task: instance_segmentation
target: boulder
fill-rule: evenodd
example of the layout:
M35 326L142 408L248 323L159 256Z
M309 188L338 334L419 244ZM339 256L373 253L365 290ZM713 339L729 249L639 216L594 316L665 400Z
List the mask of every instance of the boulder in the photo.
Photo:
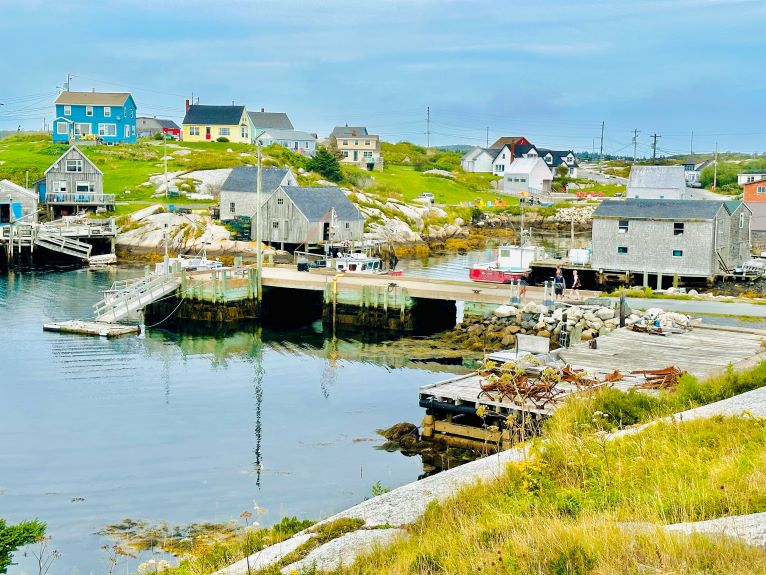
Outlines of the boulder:
M695 296L699 295L699 292L695 289L690 289L687 293L688 295Z
M419 436L418 427L412 423L406 422L400 422L390 427L390 428L378 430L378 433L388 440L396 442L400 441L404 437L410 435L414 436L416 440Z
M542 330L537 333L537 335L540 337L550 337L551 333L547 330Z
M581 337L582 341L587 341L593 339L593 337L594 333L590 330L586 330L582 332Z
M521 327L518 325L511 325L506 328L506 332L510 334L515 334L521 331Z
M587 312L583 314L582 318L586 321L590 322L596 319L596 315L592 312Z
M493 315L500 318L507 318L516 315L518 311L516 307L507 305L501 305L493 311Z
M604 308L597 310L595 314L598 319L602 320L606 320L611 319L615 317L615 313L614 309L609 308Z
M515 343L515 336L510 334L506 334L502 339L501 344L506 347L513 346Z

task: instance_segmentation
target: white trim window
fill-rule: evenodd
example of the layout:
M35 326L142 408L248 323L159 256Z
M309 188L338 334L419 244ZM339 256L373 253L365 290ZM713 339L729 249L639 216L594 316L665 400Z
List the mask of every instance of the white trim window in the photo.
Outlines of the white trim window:
M200 130L199 126L190 126L189 129L189 135L192 136L199 136L200 134Z
M64 121L60 121L56 123L56 133L59 135L68 135L69 131L69 123Z
M241 138L246 139L249 137L248 131L248 127L245 125L241 125Z
M92 182L76 182L76 193L95 193L95 184Z
M94 110L93 106L86 106L85 111L86 118L87 117L92 117L94 114Z
M226 127L222 127L218 129L218 135L226 137L230 136L230 128Z
M70 173L81 173L83 170L83 160L79 159L67 159L65 162L65 172Z
M67 181L63 180L61 181L56 181L54 185L54 190L52 191L59 193L66 193L67 191Z
M74 131L75 135L80 136L91 135L91 123L74 123Z
M125 125L124 128L124 137L126 138L130 138L130 127L129 125Z
M229 207L229 209L230 213L236 213L236 203L234 202L230 202Z
M759 194L766 194L766 185L756 186L756 193Z
M116 124L108 123L98 123L98 132L99 136L108 137L116 137L117 129Z
M105 118L107 118L111 117L111 107L109 106L104 106L104 110L103 114Z
M63 108L63 112L64 116L71 116L72 112L71 105L65 105Z

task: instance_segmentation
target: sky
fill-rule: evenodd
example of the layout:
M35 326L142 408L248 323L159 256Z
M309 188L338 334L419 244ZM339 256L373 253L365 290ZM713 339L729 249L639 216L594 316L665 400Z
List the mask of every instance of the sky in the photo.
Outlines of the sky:
M69 0L65 2L0 0L0 111L0 130L39 130L53 116L53 101L71 73L71 90L131 91L141 114L182 120L185 98L199 98L200 104L244 104L251 110L286 111L296 128L326 136L334 125L364 125L387 141L407 140L424 146L428 141L427 108L430 112L430 144L484 145L501 136L523 135L539 147L599 151L603 121L605 153L632 154L632 130L637 129L638 156L651 155L651 134L657 134L658 155L719 150L766 152L766 34L766 0L524 0L377 0L373 1L307 0Z

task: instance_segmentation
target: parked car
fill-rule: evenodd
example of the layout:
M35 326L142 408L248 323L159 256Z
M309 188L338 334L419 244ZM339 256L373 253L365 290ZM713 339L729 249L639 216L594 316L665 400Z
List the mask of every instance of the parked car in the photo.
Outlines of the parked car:
M435 198L434 194L428 192L424 192L419 195L417 199L427 200L432 204L436 203L435 202Z

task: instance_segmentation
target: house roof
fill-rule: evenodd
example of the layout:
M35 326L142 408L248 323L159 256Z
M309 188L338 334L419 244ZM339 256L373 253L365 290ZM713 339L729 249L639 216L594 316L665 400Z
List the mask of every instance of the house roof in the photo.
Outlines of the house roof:
M346 137L369 136L368 131L366 127L358 127L350 126L346 125L346 126L335 127L330 135L337 138L340 137Z
M155 118L155 121L159 124L161 128L179 130L180 128L173 120Z
M239 124L246 106L233 106L199 105L190 105L183 120L183 124L235 125Z
M233 192L243 192L256 193L257 179L257 167L251 166L239 166L233 168L221 188L222 191ZM282 183L289 170L285 168L262 168L262 194L272 194Z
M54 103L68 105L92 105L123 106L127 99L131 97L130 93L83 92L64 91L58 96Z
M502 137L496 140L490 147L492 149L499 149L507 145L516 144L520 142L523 144L528 144L528 140L522 136L514 136L512 137Z
M632 166L630 173L627 188L643 188L676 189L686 190L686 184L685 172L683 166L678 165L674 166Z
M2 195L0 199L5 199L8 195L21 194L25 195L32 198L37 199L37 194L11 181L3 178L0 182L0 191Z
M740 172L737 174L738 176L747 175L766 175L766 170L749 170L751 171L746 171Z
M766 183L766 177L762 177L762 178L757 179L752 182L749 182L742 184L742 187L745 188L751 187L762 186Z
M559 165L564 165L569 166L564 159L567 155L571 154L574 159L573 165L577 166L577 160L573 151L569 150L553 150L538 148L538 155L542 158L549 154L552 156L552 161L549 165L555 168Z
M259 129L273 129L292 130L294 127L286 113L276 112L247 112L254 126Z
M84 160L94 168L99 174L103 175L103 172L96 166L94 162L87 157L76 145L72 145L58 159L53 162L49 168L45 170L44 174L46 175L52 170L59 165L60 162L64 159L74 150L76 150Z
M719 210L724 206L724 202L705 200L642 199L629 198L625 200L604 200L594 212L593 217L636 219L693 220L710 220L714 219ZM727 212L732 213L731 206L727 206ZM736 202L735 210L741 202Z
M538 157L529 157L525 158L521 157L517 157L512 162L506 171L507 173L522 174L530 174L539 166L543 166L550 174L550 170L542 158Z
M266 131L263 135L268 136L272 139L279 140L316 140L316 136L310 133L304 131L271 129Z
M337 219L343 221L357 221L364 220L364 218L353 203L349 200L339 187L313 187L291 186L281 186L281 188L308 220L313 222L329 220L330 210L335 209Z

